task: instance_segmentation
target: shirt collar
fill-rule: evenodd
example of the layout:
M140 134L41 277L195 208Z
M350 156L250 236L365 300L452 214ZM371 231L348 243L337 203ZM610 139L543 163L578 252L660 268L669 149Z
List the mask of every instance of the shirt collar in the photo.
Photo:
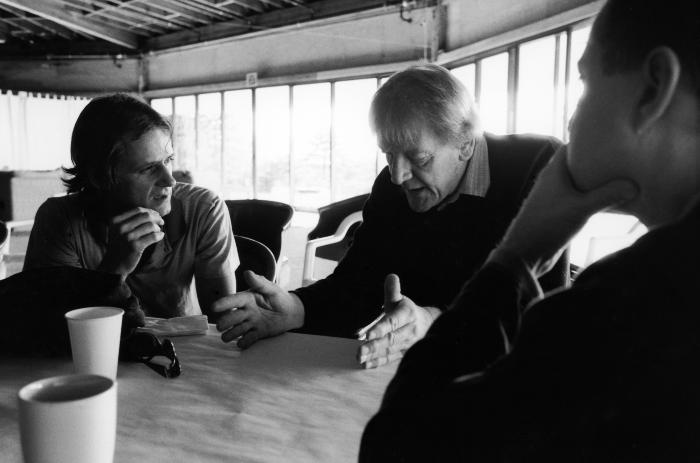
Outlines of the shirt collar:
M467 166L458 186L454 192L446 198L438 208L440 210L449 204L457 200L460 195L469 195L483 198L487 194L490 184L490 174L488 148L486 141L483 135L478 135L475 139L475 143L472 155L468 162Z
M472 195L472 196L485 197L490 185L490 173L488 151L488 147L485 139L483 135L476 136L474 151L464 175L459 185L457 190L459 194Z

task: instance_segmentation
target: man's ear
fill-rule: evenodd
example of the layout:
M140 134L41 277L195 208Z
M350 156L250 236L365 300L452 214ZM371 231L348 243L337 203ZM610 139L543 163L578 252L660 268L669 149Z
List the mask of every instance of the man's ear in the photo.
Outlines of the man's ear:
M662 117L670 105L678 86L681 73L681 66L679 58L673 50L667 47L657 47L648 54L644 62L642 70L643 90L635 111L633 123L637 133L643 133Z
M460 147L459 159L462 161L466 161L470 159L474 152L476 141L476 137L470 137L469 139L464 141Z

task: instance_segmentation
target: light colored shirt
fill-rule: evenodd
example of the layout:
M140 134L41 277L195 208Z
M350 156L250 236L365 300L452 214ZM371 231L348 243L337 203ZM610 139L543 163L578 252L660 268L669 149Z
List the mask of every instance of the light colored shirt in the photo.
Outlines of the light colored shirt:
M438 207L439 210L457 200L460 195L470 195L480 197L485 197L490 186L490 174L488 146L482 133L475 138L475 144L472 156L469 160L466 168L455 191L444 200Z
M191 291L193 275L196 279L229 279L231 289L235 287L235 270L239 263L228 211L223 200L209 190L189 184L178 183L173 187L171 212L163 218L165 238L154 245L153 251L146 253L137 267L127 278L126 282L138 298L145 313L150 316L171 317L201 313ZM95 217L86 210L80 193L48 199L37 212L28 247L24 265L25 269L40 267L70 266L94 270L98 268L104 257L107 247L107 220Z

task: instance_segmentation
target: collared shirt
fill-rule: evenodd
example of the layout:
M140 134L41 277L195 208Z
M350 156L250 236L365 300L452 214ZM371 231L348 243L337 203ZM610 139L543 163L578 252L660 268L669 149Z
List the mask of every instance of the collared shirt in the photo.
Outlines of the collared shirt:
M223 201L211 191L194 185L177 183L173 189L171 212L163 218L165 238L147 249L137 267L127 278L126 282L139 299L147 316L172 317L199 313L198 305L191 290L193 276L199 279L230 279L231 287L235 288L235 270L239 263L228 212ZM98 268L104 257L107 247L107 222L89 211L79 194L48 199L37 212L27 251L24 268L59 266L70 266L94 270Z
M478 135L475 139L475 143L472 156L469 160L467 166L458 186L454 192L446 198L438 208L439 209L457 200L460 195L469 195L483 198L487 194L490 184L490 173L488 147L485 139L483 135Z

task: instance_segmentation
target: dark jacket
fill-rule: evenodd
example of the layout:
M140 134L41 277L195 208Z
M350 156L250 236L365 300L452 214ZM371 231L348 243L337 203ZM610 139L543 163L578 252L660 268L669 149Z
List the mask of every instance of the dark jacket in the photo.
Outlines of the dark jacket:
M412 211L400 186L392 184L387 167L377 177L363 211L363 223L356 231L353 244L332 274L308 287L295 290L305 306L305 332L351 337L356 330L369 323L380 313L383 301L383 282L387 274L395 273L400 277L402 292L420 306L431 306L443 309L453 300L461 287L481 265L502 236L531 187L537 174L547 163L561 143L550 137L516 135L506 136L486 136L491 180L489 190L484 198L463 194L453 203L421 213ZM542 282L546 289L556 288L568 282L568 260L563 258Z
M595 264L581 274L571 289L559 291L537 302L520 317L532 294L528 294L521 275L497 264L488 264L464 287L453 307L437 320L425 338L408 351L386 393L380 412L370 422L362 439L361 462L414 461L536 462L549 461L585 462L697 461L700 451L700 367L700 296L696 293L700 279L700 204L678 222L649 232L634 245ZM482 372L473 374L495 360L514 339L513 349Z

